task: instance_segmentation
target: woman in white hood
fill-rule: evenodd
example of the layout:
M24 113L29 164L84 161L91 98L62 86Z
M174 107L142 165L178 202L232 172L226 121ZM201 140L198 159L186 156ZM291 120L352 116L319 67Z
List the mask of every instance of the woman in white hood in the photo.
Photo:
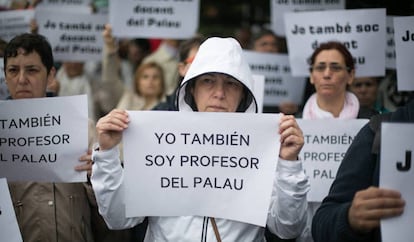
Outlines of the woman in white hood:
M214 37L206 40L201 46L182 83L177 96L177 103L179 111L222 112L257 112L257 103L251 91L252 76L249 67L244 59L241 47L235 39ZM268 213L267 226L271 232L282 238L294 238L298 236L306 225L306 211L307 205L306 194L309 189L309 182L302 168L302 163L297 159L304 142L302 133L293 116L281 115L279 130L281 138L281 145L271 202ZM131 227L143 221L145 217L126 218L123 197L123 170L119 161L119 153L116 147L122 137L122 131L128 127L129 120L126 110L114 110L97 122L97 128L99 147L93 154L94 164L91 179L101 214L110 228L119 229ZM195 216L182 216L180 217L149 217L145 241L265 241L263 227L224 219Z

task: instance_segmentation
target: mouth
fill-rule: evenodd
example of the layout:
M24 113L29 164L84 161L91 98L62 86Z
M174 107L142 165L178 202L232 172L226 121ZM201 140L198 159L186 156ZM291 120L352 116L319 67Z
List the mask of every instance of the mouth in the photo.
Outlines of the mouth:
M329 84L321 84L321 87L332 87L335 85Z
M212 105L213 106L208 106L207 109L212 111L219 112L225 112L227 109L224 107L220 106L216 106Z
M335 87L332 85L321 85L320 88L325 89L332 89Z
M16 92L16 97L30 97L32 96L32 92L28 90L21 90Z

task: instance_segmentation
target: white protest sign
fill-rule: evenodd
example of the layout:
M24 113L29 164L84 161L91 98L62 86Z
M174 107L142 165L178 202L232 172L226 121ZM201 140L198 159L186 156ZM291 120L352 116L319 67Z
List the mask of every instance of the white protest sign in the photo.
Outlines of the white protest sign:
M52 6L65 7L70 7L89 6L91 5L93 1L91 0L42 0L36 5L36 9L38 7L47 7Z
M129 111L130 123L123 137L125 166L126 217L143 216L208 216L229 219L265 227L280 147L278 130L279 114L229 113L146 111Z
M393 20L393 16L387 16L386 19L386 68L389 69L396 69L396 54L395 50L394 31Z
M17 35L30 32L30 23L35 17L35 12L32 8L31 10L18 10L2 11L0 15L0 38L8 42Z
M396 55L397 75L397 86L399 91L414 91L414 83L413 79L414 73L414 69L412 64L414 60L414 16L407 17L394 17L394 31Z
M255 97L258 108L258 113L262 113L263 111L264 89L265 91L265 77L262 75L257 75L253 74L253 83L252 90L254 97Z
M60 61L101 61L102 57L103 41L102 32L107 21L107 17L103 15L92 15L81 13L79 13L56 11L51 12L47 11L36 11L36 18L39 28L39 33L47 37L52 47L55 60Z
M295 12L317 10L345 9L345 0L330 0L308 1L284 0L271 0L271 7L270 11L271 23L271 28L276 34L281 36L285 36L285 29L284 20L283 16L285 12Z
M292 102L297 104L301 104L306 82L305 78L292 77L289 64L288 55L284 54L262 53L251 51L242 51L251 69L252 73L256 74L260 74L265 76L264 105L270 105L272 106L277 105L283 102Z
M313 52L321 43L334 40L344 43L353 56L356 68L356 76L385 76L385 70L386 19L385 9L359 9L357 10L341 10L319 11L292 13L285 13L285 22L287 42L289 53L289 58L293 76L309 76L309 67L308 60Z
M340 164L349 146L362 126L366 124L369 120L363 119L342 120L338 119L326 119L310 120L298 119L297 121L303 132L305 143L301 151L300 156L304 163L304 168L310 180L311 188L307 195L308 202L321 202L329 192L329 189L335 177Z
M6 100L9 95L9 94L6 82L5 83L4 68L4 59L2 58L0 58L0 100Z
M414 124L400 123L383 123L381 129L381 149L380 172L380 187L389 189L398 190L401 194L406 203L403 214L400 216L381 220L381 233L383 242L403 242L410 241L414 236L414 231L412 228L414 217L414 195L412 191L414 180L413 156L414 146L413 140L414 134Z
M93 13L91 6L85 5L73 5L61 3L58 3L54 4L47 4L37 5L35 9L37 13L38 12L42 12L44 13L45 11L50 12L55 12L53 11L62 12L63 9L65 13L70 13L83 14L87 14L89 15Z
M195 35L199 24L199 17L200 5L199 0L188 0L184 1L168 0L161 1L145 0L123 0L121 5L117 0L109 0L109 22L112 26L114 36L123 37L159 38L182 39L189 38Z
M23 242L20 232L15 213L10 194L6 178L0 178L0 232L1 236L0 241L5 242Z
M0 101L0 109L2 113L0 120L0 177L5 177L10 181L66 182L82 182L86 181L86 172L79 172L74 170L75 165L80 165L79 157L85 154L88 148L88 123L87 100L86 95L75 96L25 99Z

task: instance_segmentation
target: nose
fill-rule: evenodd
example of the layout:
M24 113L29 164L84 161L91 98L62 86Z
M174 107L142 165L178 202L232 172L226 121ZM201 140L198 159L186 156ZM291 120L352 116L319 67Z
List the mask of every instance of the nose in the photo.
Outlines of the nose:
M214 87L214 97L221 99L225 98L225 92L224 83L222 82L217 82Z
M324 71L323 72L323 77L325 78L329 78L331 76L331 72L329 68L330 67L326 67Z
M21 84L26 84L28 80L27 79L26 74L24 70L20 70L18 74L18 83Z

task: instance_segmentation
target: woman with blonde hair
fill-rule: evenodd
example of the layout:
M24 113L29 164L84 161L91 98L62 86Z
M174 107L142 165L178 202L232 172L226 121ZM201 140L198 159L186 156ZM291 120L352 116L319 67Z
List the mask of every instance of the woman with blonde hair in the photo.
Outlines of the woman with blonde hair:
M154 62L150 62L148 63L144 63L139 66L135 72L134 79L134 89L125 89L123 94L117 106L117 108L129 110L150 110L154 107L160 102L165 100L165 84L163 74L163 70L161 66Z

